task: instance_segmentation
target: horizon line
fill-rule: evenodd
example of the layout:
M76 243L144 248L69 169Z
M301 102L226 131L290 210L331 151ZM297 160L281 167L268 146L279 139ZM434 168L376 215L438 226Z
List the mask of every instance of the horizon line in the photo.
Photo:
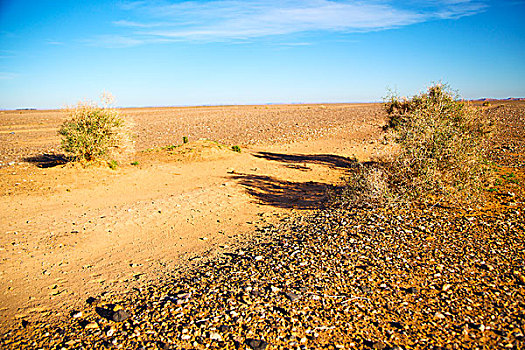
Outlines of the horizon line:
M237 104L233 103L217 104L172 105L154 105L132 106L115 106L110 108L123 109L152 108L181 108L204 107L217 107L240 106L260 106L283 105L322 105L326 104L330 105L343 104L365 104L384 103L384 101L347 101L345 102L278 102L256 103L241 103ZM511 97L503 98L481 97L482 98L466 99L461 99L461 100L470 102L485 101L524 101L525 97ZM7 108L0 108L0 111L30 111L61 110L65 109L64 107L60 108L49 108L25 107L13 108L15 109Z

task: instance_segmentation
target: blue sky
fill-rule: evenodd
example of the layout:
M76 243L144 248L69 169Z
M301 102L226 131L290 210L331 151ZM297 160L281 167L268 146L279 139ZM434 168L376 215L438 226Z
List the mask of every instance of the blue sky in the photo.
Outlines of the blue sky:
M144 1L0 0L0 108L59 108L86 99L97 100L102 91L112 92L118 106L171 106L182 105L380 101L390 88L402 95L413 95L434 82L447 82L465 98L496 97L525 97L525 1L441 0L416 0L398 1L376 0L282 0Z

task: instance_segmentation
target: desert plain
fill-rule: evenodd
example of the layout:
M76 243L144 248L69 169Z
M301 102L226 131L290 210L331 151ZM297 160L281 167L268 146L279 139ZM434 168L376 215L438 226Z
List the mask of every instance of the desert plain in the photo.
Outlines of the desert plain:
M386 117L382 104L336 104L145 108L121 109L130 136L124 147L111 156L120 164L115 170L101 164L86 167L64 160L57 131L68 115L63 111L0 111L0 307L2 346L9 348L252 348L523 348L525 327L524 215L523 182L525 119L523 101L496 102L484 112L496 115L498 124L495 140L487 151L498 165L503 182L496 192L487 192L486 205L478 208L434 208L395 213L373 209L329 209L328 198L356 163L376 160L396 152L395 144L384 135ZM231 149L239 145L241 153Z

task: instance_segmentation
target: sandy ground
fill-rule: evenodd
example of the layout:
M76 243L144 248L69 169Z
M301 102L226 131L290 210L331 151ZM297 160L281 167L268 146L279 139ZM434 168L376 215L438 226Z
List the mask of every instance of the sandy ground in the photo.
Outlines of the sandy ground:
M0 111L0 314L6 327L18 318L35 319L50 313L58 314L90 297L106 292L125 291L169 273L174 268L217 253L271 222L275 222L290 211L315 209L322 205L327 187L338 182L351 162L348 157L356 156L360 160L368 160L390 151L381 141L381 127L384 123L381 105L299 105L129 109L123 110L134 140L118 158L121 166L116 170L99 167L86 168L55 162L60 142L55 132L67 115L59 111ZM190 137L190 144L168 149L161 147L181 144L182 136ZM232 152L231 145L241 145L242 153Z

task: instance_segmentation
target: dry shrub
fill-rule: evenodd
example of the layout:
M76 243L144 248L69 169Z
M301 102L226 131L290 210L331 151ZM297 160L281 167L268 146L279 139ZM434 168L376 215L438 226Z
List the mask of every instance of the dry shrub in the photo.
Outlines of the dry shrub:
M405 204L414 201L429 204L435 204L440 202L457 203L472 203L479 199L479 194L491 179L491 168L484 158L484 147L487 143L493 124L478 110L462 100L445 85L438 84L432 86L424 93L415 96L410 99L402 99L392 95L385 104L388 117L388 124L385 129L399 146L399 151L390 159L384 159L371 165L356 167L348 178L341 194L345 203L356 206L371 205Z
M62 147L67 154L74 160L79 161L93 161L101 158L107 155L110 149L117 147L122 143L122 134L123 120L119 113L116 109L110 107L111 101L110 95L103 95L103 106L101 107L93 103L86 102L78 103L76 107L67 110L69 117L62 125L58 132L62 137Z
M386 168L380 166L379 164L367 165L358 164L349 175L345 178L345 182L335 200L331 200L332 204L337 204L346 206L363 207L372 207L380 205L387 205L395 202L395 195L391 190L388 181L390 177Z
M401 197L427 202L446 200L471 202L476 199L484 185L490 178L491 169L483 156L486 143L493 125L480 111L462 100L445 85L437 84L430 87L426 93L422 93L402 102L403 108L396 108L399 99L393 97L386 104L389 120L390 130L400 147L400 152L392 163L390 184Z

